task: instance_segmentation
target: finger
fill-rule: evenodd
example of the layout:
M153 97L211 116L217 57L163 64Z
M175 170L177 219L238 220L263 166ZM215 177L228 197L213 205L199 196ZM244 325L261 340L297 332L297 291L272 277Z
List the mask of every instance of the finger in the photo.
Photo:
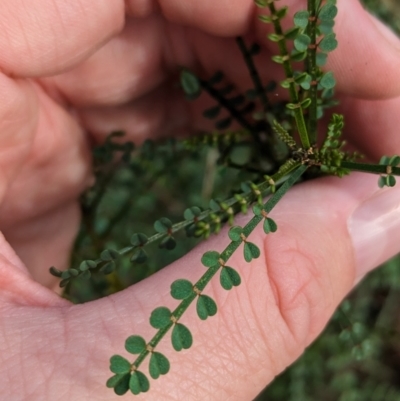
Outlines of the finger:
M110 2L106 0L93 1L89 0L80 0L71 2L63 0L39 0L33 8L29 1L23 0L5 0L0 2L0 29L2 33L0 37L0 70L12 75L28 77L55 74L75 64L92 53L113 35L122 28L124 20L124 2L120 0Z
M398 132L398 128L400 124L400 115L398 111L400 107L400 98L385 100L374 101L364 100L348 97L342 97L340 101L339 111L345 114L345 134L358 149L373 160L378 161L382 155L391 155L400 153L400 140Z

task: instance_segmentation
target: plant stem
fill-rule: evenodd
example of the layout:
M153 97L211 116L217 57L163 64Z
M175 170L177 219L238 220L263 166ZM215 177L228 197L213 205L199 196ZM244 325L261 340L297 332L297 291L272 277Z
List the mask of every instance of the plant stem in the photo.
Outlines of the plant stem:
M294 110L294 115L298 131L303 148L308 150L311 146L302 108L294 80L293 69L290 60L290 56L287 49L285 36L282 29L279 18L275 18L273 22L275 33L282 38L277 42L279 47L280 55L283 59L283 65L286 77L289 81L289 91L291 103L297 106ZM276 9L273 2L268 5L272 17L276 16Z
M306 65L308 74L311 76L311 86L309 92L309 96L311 100L311 104L308 111L308 132L311 145L315 144L317 140L317 87L317 69L316 60L317 44L316 46L317 31L316 0L308 0L309 23L307 27L307 34L311 39L311 43L307 50L307 58Z
M293 166L294 171L292 171L285 183L272 195L264 205L264 209L268 214L308 168L307 166L298 164ZM206 272L194 285L198 290L202 291L220 269L222 267L220 264L216 264L215 266L208 268ZM171 314L176 322L181 317L198 295L194 291L191 295L183 300ZM232 241L219 256L225 264L228 260L241 244L243 240ZM173 321L158 331L148 344L154 349L162 339L173 325ZM264 217L255 215L245 226L243 229L243 234L248 237ZM150 352L148 349L144 349L138 356L132 366L138 368L142 362ZM272 179L280 179L276 176L273 176Z
M346 161L342 161L341 163L341 167L348 169L352 171L356 171L372 173L377 174L389 174L388 169L388 167L390 167L390 174L398 176L400 176L400 167L392 167L388 166L384 165L380 165L361 163L352 162Z

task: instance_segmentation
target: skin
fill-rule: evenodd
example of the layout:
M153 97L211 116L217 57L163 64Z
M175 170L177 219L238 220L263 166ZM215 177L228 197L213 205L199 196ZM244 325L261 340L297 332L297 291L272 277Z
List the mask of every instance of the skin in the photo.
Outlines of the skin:
M240 88L250 87L247 72L232 38L239 35L258 40L267 50L258 60L265 79L279 78L278 68L268 60L275 50L265 38L267 26L256 23L256 11L251 0L171 0L91 1L37 0L34 8L25 0L1 0L0 5L0 133L0 311L0 399L14 400L119 400L106 386L109 356L122 352L124 339L134 333L150 339L154 331L147 322L152 309L161 305L173 308L176 303L168 295L171 281L183 277L194 281L205 271L199 260L205 250L222 250L227 243L226 234L212 239L156 275L113 296L82 305L71 305L51 290L56 286L47 269L51 264L64 269L79 222L78 195L91 183L90 146L115 129L124 129L133 141L185 132L201 127L200 112L210 99L203 98L196 104L187 105L171 83L178 66L186 65L209 74L221 68ZM280 230L267 238L258 229L251 239L263 248L262 257L248 265L236 254L230 263L241 272L242 285L228 294L215 282L205 291L221 306L218 315L201 323L192 307L181 320L191 328L195 340L192 349L176 354L165 340L158 349L170 358L171 370L167 377L151 382L151 391L141 398L148 400L242 400L254 398L279 372L294 361L322 330L337 305L363 275L400 250L393 234L399 229L399 189L377 191L376 177L358 174L342 179L328 178L297 186L286 196L273 212ZM398 67L400 60L400 42L363 10L357 0L339 0L338 33L339 47L330 58L328 67L334 70L346 120L346 138L372 159L400 152L399 124L400 90ZM285 0L278 5L289 4L293 13L305 2ZM244 223L247 217L239 217L238 224Z

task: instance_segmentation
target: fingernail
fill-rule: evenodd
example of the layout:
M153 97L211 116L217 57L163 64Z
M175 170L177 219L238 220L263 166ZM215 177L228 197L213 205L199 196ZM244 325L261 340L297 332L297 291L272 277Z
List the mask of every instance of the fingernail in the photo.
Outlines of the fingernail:
M398 50L400 50L400 38L387 26L385 24L369 13L368 14L371 20L381 35L387 42Z
M361 203L352 214L348 221L348 228L353 241L356 259L356 281L358 281L370 271L384 262L391 257L398 253L400 249L400 188L387 188L379 190L366 200Z

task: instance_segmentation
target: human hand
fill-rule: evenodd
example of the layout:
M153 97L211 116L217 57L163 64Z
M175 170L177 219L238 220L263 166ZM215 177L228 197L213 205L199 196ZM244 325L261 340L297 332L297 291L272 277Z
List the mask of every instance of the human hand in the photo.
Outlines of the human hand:
M180 94L168 84L169 74L179 65L200 66L211 74L219 68L240 87L248 87L247 72L231 37L244 34L254 35L269 49L263 31L250 32L255 20L253 3L249 0L230 2L165 0L157 4L137 0L129 2L88 1L70 2L42 0L30 10L24 1L2 0L1 5L0 78L3 101L0 107L1 142L0 181L0 228L25 264L21 262L3 238L0 244L0 359L1 365L0 398L12 400L111 400L114 394L103 385L109 376L108 357L121 348L123 340L133 332L149 338L152 332L147 323L149 312L157 306L170 304L169 285L175 278L197 279L203 272L199 256L207 249L222 249L226 242L223 235L209 241L158 274L116 295L83 305L73 306L46 288L54 285L47 272L48 265L65 266L79 220L77 196L90 182L89 145L115 129L124 129L133 141L198 127L198 106L185 104ZM223 306L214 318L200 323L193 312L184 317L194 335L195 342L190 351L180 354L168 353L171 363L169 377L153 382L147 399L251 399L278 373L295 360L322 329L338 304L359 277L398 251L394 234L399 224L398 189L378 191L375 177L356 175L341 180L329 178L301 185L293 189L273 212L280 229L266 240L261 232L254 233L255 242L262 246L264 256L248 266L237 256L232 262L242 275L243 284L229 295L212 285L208 292ZM399 104L400 84L397 79L400 45L396 39L389 43L356 1L342 0L339 4L338 32L339 48L330 58L342 96L342 107L346 113L348 139L371 157L399 152L396 109ZM266 55L260 57L265 77L274 77L277 70ZM131 304L144 306L140 309L131 310Z

